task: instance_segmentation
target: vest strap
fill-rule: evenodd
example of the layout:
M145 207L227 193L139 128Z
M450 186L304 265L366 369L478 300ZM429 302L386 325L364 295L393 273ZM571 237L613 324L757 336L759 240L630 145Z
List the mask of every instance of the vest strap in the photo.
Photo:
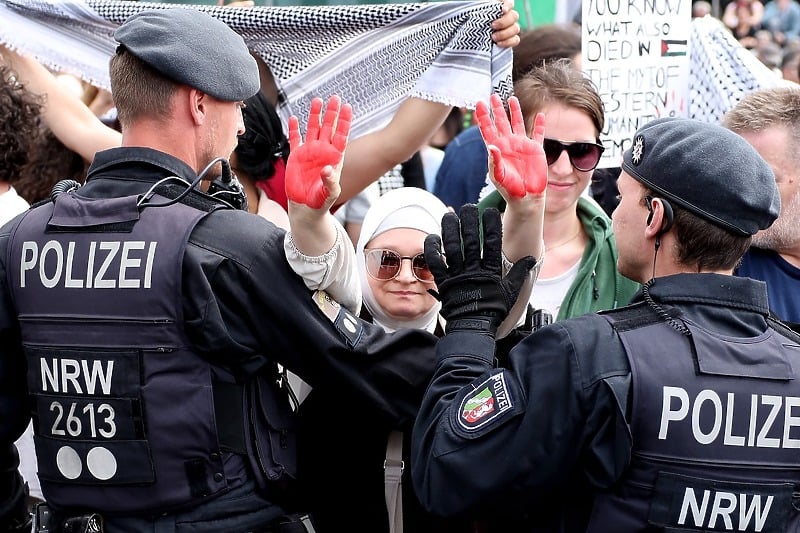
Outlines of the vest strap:
M218 381L213 381L214 406L215 410L218 436L220 445L223 450L239 454L247 454L244 426L244 388L240 385L233 383Z

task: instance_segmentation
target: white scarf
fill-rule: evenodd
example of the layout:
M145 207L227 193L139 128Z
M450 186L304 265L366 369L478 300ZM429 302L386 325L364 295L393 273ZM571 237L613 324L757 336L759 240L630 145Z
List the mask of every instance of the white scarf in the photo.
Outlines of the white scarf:
M496 47L491 40L490 23L502 13L498 0L477 0L411 4L355 5L299 7L260 6L245 8L209 6L180 6L201 10L225 22L242 36L250 49L259 54L274 74L280 93L279 110L285 125L291 113L299 117L303 131L313 97L327 98L336 93L354 109L351 139L385 126L404 98L414 96L431 101L474 109L476 101L486 101L492 92L510 96L512 51ZM73 74L99 87L109 89L108 63L116 48L113 31L129 17L143 10L175 8L169 4L115 0L0 0L0 42L35 57L46 66Z
M690 41L690 72L689 76L690 98L688 109L690 118L712 123L718 123L726 112L739 102L746 94L754 90L793 83L783 79L758 60L754 54L742 46L720 20L710 16L692 18Z

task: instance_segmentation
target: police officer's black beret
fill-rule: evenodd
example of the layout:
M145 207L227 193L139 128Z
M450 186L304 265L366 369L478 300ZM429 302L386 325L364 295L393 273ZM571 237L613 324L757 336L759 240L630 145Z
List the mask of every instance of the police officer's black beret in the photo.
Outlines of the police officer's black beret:
M718 125L683 118L664 118L654 120L641 127L635 134L632 145L623 155L623 170L658 195L735 235L748 236L769 227L778 216L780 209L780 197L772 170L753 147L740 136Z
M244 100L258 92L260 85L258 66L255 60L250 54L243 38L218 19L192 8L171 8L160 10L146 10L132 16L114 32L114 38L129 52L170 79L197 89L221 100L230 101Z

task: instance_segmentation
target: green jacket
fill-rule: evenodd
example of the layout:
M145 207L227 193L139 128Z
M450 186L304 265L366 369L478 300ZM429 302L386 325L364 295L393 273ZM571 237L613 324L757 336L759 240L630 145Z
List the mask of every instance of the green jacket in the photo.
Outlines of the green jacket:
M617 308L626 305L639 288L639 284L619 274L616 267L617 257L617 250L611 226L611 220L594 200L581 196L578 201L577 212L589 239L578 269L577 275L564 298L556 320L561 320L597 311ZM487 207L495 207L504 211L505 203L498 191L494 191L480 201L479 206L481 211Z

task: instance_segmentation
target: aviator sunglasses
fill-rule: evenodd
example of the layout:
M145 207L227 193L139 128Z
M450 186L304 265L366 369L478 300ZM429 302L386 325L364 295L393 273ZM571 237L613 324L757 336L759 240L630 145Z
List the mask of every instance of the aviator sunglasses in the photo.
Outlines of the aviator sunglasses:
M566 150L571 163L574 168L579 171L589 171L595 169L598 164L604 149L602 145L594 143L581 142L565 143L552 139L545 138L543 142L543 147L548 165L551 165L557 161L563 151Z
M431 283L435 280L425 261L423 253L419 253L411 257L407 256L402 256L398 253L389 249L378 248L376 249L365 250L366 268L368 274L375 279L383 281L387 281L395 278L400 272L403 260L407 260L411 261L412 271L415 278L420 281L426 283Z

